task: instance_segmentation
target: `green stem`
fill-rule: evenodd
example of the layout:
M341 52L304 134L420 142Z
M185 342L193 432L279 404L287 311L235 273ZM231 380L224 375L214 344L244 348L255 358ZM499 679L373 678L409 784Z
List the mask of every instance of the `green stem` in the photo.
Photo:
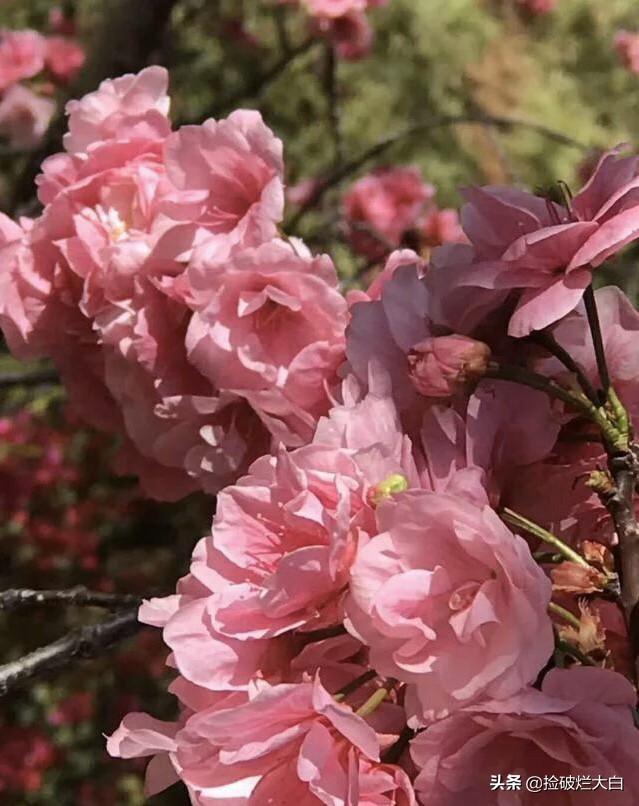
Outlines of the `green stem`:
M373 668L353 680L340 689L334 696L336 700L341 701L359 688L372 680L377 676L377 672Z
M388 690L384 688L380 688L375 692L369 698L356 712L357 715L364 718L370 715L382 704L389 694Z
M567 559L586 567L591 567L584 557L571 548L556 536L539 525L519 514L507 508L503 508L500 513L503 520L512 525L520 528L537 537L543 541L551 545Z
M577 629L580 629L581 625L579 618L569 611L561 606L551 601L548 606L549 611L559 616L569 623Z
M590 666L598 666L591 658L576 647L568 642L561 640L556 640L556 648L565 653L580 661L582 664Z

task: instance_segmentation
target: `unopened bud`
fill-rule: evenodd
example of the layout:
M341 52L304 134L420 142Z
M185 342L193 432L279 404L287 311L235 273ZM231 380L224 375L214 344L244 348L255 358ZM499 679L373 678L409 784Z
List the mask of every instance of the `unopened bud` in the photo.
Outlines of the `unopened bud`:
M389 499L395 494L403 492L408 489L408 481L402 474L392 474L383 481L374 486L368 491L367 498L369 505L376 507L380 505L383 501Z
M425 397L438 398L448 398L468 384L481 378L486 372L491 355L490 347L482 342L460 335L428 338L414 346L407 356L410 378L416 390Z

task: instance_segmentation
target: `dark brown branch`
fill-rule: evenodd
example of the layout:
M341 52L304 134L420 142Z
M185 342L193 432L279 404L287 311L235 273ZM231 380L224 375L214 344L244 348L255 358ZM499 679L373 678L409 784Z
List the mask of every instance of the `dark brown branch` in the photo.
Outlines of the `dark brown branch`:
M405 140L436 129L459 125L473 125L490 126L500 129L527 128L559 144L587 151L588 146L541 124L504 116L476 115L445 116L413 125L403 131L384 138L355 157L328 173L301 207L294 213L286 224L285 229L289 232L293 231L308 211L315 207L328 191L356 172L369 162L381 156L392 147Z
M13 372L0 374L0 389L5 389L17 386L25 386L30 387L34 386L55 384L60 383L58 373L54 370L40 370L29 372Z
M377 672L375 670L371 669L344 686L335 694L345 698L373 679L378 676Z
M385 751L382 755L382 762L388 764L397 764L413 738L417 733L406 725L400 734L396 742Z
M0 696L4 696L37 679L62 669L77 660L90 659L98 657L121 641L134 635L142 626L137 619L137 609L133 609L118 614L98 624L83 627L76 629L54 642L38 649L14 661L0 666Z
M606 505L612 517L619 542L621 599L626 615L632 654L635 661L639 655L639 527L635 514L634 493L639 473L637 458L632 448L627 453L611 456L609 463L611 473L614 479L616 488L615 493L606 499Z
M25 608L49 605L55 605L81 607L96 607L111 610L121 610L139 606L142 600L139 596L128 594L116 594L91 591L81 585L75 588L60 590L37 590L25 588L8 589L0 593L0 611L11 612Z

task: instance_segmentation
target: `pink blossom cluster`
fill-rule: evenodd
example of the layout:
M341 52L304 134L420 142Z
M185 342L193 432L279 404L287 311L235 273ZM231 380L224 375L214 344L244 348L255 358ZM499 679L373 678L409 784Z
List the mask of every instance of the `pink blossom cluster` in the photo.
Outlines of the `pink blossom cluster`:
M376 7L385 5L389 0L278 0L282 4L298 6L309 15L314 30L333 44L336 52L341 58L352 61L361 59L370 53L374 42L374 34L366 13Z
M252 461L278 443L293 448L309 442L319 417L326 413L343 353L347 309L329 256L313 256L301 242L284 240L277 235L284 202L282 145L256 112L239 111L222 120L171 130L166 70L157 67L103 83L97 91L68 105L69 129L64 141L65 152L46 159L37 182L43 213L33 220L0 220L3 260L0 278L0 321L13 352L22 358L52 357L76 407L90 423L122 435L121 471L139 476L148 495L174 500L200 488L215 491L244 473Z
M54 84L67 84L83 65L85 58L84 50L73 37L60 35L45 36L33 30L0 30L0 136L6 139L11 147L20 150L31 149L39 143L47 129L56 108L56 102L51 96L55 89Z
M182 780L194 804L389 806L509 802L488 787L490 774L623 776L623 793L564 791L563 804L634 804L639 800L638 745L627 627L614 589L618 530L614 481L602 468L629 453L632 428L639 426L639 369L635 346L639 314L619 290L590 285L598 268L639 237L639 159L615 149L603 155L581 191L548 198L510 187L466 188L462 239L433 248L428 260L407 248L393 252L369 288L343 296L331 260L279 235L283 197L281 144L255 112L171 130L165 70L152 68L104 83L97 92L70 104L65 152L47 160L37 184L45 212L33 221L3 219L2 327L18 356L52 355L72 397L85 415L124 437L123 460L158 497L178 497L195 488L219 492L212 529L194 548L190 568L172 595L144 601L139 620L162 630L180 716L166 723L135 710L107 740L111 755L147 759L148 796ZM420 177L405 169L385 221L399 235L421 218L430 197ZM601 350L607 355L610 389L602 377ZM598 311L597 351L593 341L592 308Z
M44 774L59 761L60 754L49 737L37 728L13 726L2 726L0 733L0 795L7 803L16 802L15 798L26 793L37 793L41 788Z
M380 261L393 250L401 246L410 246L426 251L446 243L464 242L465 238L455 209L439 208L435 201L435 188L424 181L420 170L415 167L393 167L378 169L356 181L343 198L343 214L351 243L354 249L369 260Z
M100 462L107 463L108 451L104 441L99 435L79 434L77 419L64 412L60 420L23 409L16 415L0 417L0 537L10 545L14 563L28 562L31 578L34 573L49 577L54 573L70 569L80 569L92 575L99 569L99 528L105 520L115 517L124 518L132 508L132 495L126 490L105 494L104 489L98 489L96 473L101 471ZM83 450L78 450L79 441L84 444ZM97 585L104 588L105 580Z

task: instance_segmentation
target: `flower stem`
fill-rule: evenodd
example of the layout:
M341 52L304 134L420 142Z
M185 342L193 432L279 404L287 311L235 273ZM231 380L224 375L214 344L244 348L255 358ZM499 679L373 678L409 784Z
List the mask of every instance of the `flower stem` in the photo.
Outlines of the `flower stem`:
M382 704L389 694L389 690L385 688L378 688L369 698L356 712L357 715L364 718L370 715Z
M610 378L607 365L600 323L592 283L587 288L584 294L584 302L592 337L594 350L600 379L603 389L603 399L599 402L603 402L607 396L610 385Z
M555 382L527 368L515 365L491 363L485 373L484 377L515 382L536 389L577 409L587 416L591 416L592 403L583 396L566 389Z
M548 606L549 611L559 616L569 623L578 630L581 626L581 623L578 617L566 609L551 601Z
M597 393L587 377L583 368L570 354L566 349L557 342L552 333L545 331L535 331L530 336L531 340L543 347L550 353L556 357L567 369L575 375L584 393L593 405L598 406L601 404Z
M587 655L581 651L581 650L570 643L560 639L556 641L556 648L562 652L569 655L578 660L584 665L593 666L597 666L597 664Z
M335 699L342 700L373 679L377 676L377 672L373 669L372 668L341 688L334 696Z
M511 525L515 526L524 530L534 536L551 545L567 559L583 566L590 567L590 565L583 556L570 547L555 535L534 522L508 508L503 508L500 512L502 519Z

